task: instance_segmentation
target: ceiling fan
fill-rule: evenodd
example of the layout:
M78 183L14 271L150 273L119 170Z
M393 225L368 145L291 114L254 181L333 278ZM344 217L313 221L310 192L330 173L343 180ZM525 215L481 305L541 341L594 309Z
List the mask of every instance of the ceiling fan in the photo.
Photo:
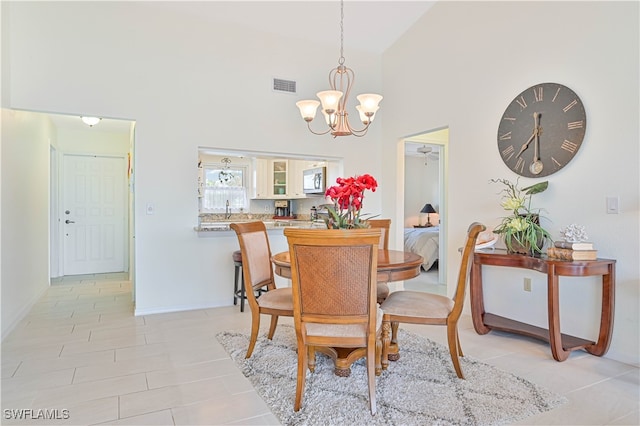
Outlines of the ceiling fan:
M439 151L434 151L434 149L425 145L424 145L417 148L417 152L424 155L425 165L427 165L427 161L428 159L433 160L438 160L439 158Z

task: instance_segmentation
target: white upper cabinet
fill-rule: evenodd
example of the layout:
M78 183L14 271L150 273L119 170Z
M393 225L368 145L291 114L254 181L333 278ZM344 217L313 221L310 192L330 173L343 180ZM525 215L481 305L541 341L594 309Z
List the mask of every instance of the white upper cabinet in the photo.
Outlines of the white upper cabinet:
M291 199L303 199L308 197L303 190L303 171L314 167L319 163L310 161L289 159L261 159L259 158L254 160L254 178L253 183L254 191L252 197L254 199L278 199L282 198Z

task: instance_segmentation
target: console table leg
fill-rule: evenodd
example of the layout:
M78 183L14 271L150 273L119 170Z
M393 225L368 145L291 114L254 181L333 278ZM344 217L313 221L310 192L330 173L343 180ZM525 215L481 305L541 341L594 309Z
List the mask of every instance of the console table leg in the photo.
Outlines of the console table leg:
M484 324L483 317L484 313L485 313L483 301L482 278L482 265L474 261L471 268L470 283L469 285L470 289L470 301L473 325L477 333L481 335L487 334L491 329Z
M610 264L608 268L608 274L602 276L602 305L600 326L598 340L596 344L585 347L585 351L597 356L602 356L607 352L610 344L613 328L613 315L615 303L615 264Z
M548 276L548 313L549 339L551 347L551 351L554 359L558 361L563 361L567 359L570 353L570 351L563 350L560 327L559 300L559 281L558 277L555 273L555 269L553 265L549 265Z

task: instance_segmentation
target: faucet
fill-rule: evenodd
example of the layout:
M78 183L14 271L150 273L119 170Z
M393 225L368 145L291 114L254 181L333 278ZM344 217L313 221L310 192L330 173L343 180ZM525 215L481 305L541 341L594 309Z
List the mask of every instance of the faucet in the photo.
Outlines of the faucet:
M229 204L229 200L226 200L226 206L225 215L225 219L230 219L231 215L230 207Z

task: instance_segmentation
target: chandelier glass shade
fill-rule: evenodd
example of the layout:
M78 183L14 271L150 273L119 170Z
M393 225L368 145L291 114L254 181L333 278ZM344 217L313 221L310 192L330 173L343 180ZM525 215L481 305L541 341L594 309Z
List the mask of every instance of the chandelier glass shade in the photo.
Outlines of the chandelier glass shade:
M383 97L377 94L359 94L356 99L361 103L355 107L364 126L360 129L354 129L349 122L346 104L350 94L355 77L354 71L344 65L345 59L343 55L343 22L344 18L343 1L341 1L341 45L338 66L330 71L329 78L330 90L318 92L317 97L321 100L303 100L296 103L302 117L307 123L309 130L313 133L319 135L330 133L335 137L352 135L360 137L365 135L379 108L379 103ZM323 105L321 109L328 127L325 131L317 132L312 129L310 124L314 119L319 105Z

